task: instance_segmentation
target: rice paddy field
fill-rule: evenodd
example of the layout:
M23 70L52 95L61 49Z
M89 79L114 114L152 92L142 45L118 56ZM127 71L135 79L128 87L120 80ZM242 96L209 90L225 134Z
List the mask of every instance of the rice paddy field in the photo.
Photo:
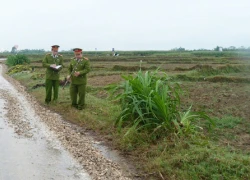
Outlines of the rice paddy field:
M84 56L88 57L91 64L91 71L88 75L87 94L87 107L82 111L76 112L70 108L69 85L64 89L60 88L58 104L53 104L48 107L62 115L67 120L89 130L98 138L104 141L111 148L119 150L124 157L133 165L137 172L136 177L144 179L250 179L250 52L230 52L198 51L182 52L160 51L125 51L119 52L119 56L111 56L109 52L85 52ZM128 125L118 129L115 123L122 109L118 101L110 98L109 87L118 85L125 81L123 76L134 76L141 69L143 73L156 71L159 76L165 74L171 83L178 83L182 91L180 95L180 109L185 110L191 107L193 112L205 112L213 121L215 126L211 129L206 128L206 122L200 121L194 124L200 127L199 133L191 133L181 136L175 132L162 132L155 137L147 131L130 131ZM34 71L13 72L9 74L24 85L29 93L36 97L40 103L44 104L45 91L43 84L45 80L45 70L42 66L42 61L44 54L33 54L28 56L31 61L30 65ZM67 68L73 53L63 52L65 68L61 71L61 85L68 74Z

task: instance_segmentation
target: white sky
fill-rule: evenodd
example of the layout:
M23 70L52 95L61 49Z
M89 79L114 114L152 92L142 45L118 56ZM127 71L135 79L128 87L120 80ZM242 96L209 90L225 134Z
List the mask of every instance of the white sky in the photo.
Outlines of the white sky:
M42 49L49 50L51 45L58 44L61 46L60 50L67 50L75 47L79 47L85 50L110 50L114 48L117 50L168 50L177 47L183 47L187 49L199 49L201 48L212 49L218 45L224 47L234 46L239 47L241 46L250 47L250 0L146 0L70 0L0 0L0 49L5 49L10 50L13 45L17 44L20 49Z

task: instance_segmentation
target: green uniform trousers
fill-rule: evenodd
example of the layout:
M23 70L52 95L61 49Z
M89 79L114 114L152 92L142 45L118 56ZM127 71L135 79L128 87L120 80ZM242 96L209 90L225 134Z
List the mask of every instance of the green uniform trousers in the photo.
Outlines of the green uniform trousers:
M72 106L77 108L80 109L80 110L84 108L85 104L86 84L71 84L70 89L70 93L72 104ZM77 100L77 96L79 96L78 102Z
M45 102L47 103L51 102L52 93L52 89L53 89L54 97L53 95L53 99L55 102L58 98L59 84L59 80L52 80L46 79L45 85L46 91L46 95Z

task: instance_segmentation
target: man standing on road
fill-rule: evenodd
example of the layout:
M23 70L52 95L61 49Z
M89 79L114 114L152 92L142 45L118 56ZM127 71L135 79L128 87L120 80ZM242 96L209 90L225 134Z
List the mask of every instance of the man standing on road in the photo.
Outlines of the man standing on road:
M74 107L80 110L82 110L85 106L85 98L87 79L87 73L89 73L90 69L90 63L88 59L89 58L83 57L82 53L82 49L78 48L74 48L76 49L73 49L75 56L71 61L69 67L69 74L70 74L67 78L68 80L71 79L70 92L71 99L72 103L72 107ZM79 97L78 102L77 99L78 95Z
M45 83L46 93L45 103L48 104L51 102L52 92L52 88L53 90L53 101L56 102L57 102L58 97L59 85L59 73L62 69L63 65L63 56L59 54L58 53L59 45L53 45L51 50L52 52L45 55L45 57L42 62L43 63L43 67L47 68L46 73L46 79Z

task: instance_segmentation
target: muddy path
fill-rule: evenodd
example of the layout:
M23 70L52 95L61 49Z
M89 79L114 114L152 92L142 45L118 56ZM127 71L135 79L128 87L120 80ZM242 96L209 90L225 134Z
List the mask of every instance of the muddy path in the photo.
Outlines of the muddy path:
M85 130L77 126L64 121L61 116L40 105L34 98L25 92L24 87L14 80L4 74L5 67L0 64L0 160L0 180L5 179L64 179L116 179L134 179L131 173L119 164L119 161L115 162L112 160L112 153L109 154L110 158L96 148L98 143L91 138Z

